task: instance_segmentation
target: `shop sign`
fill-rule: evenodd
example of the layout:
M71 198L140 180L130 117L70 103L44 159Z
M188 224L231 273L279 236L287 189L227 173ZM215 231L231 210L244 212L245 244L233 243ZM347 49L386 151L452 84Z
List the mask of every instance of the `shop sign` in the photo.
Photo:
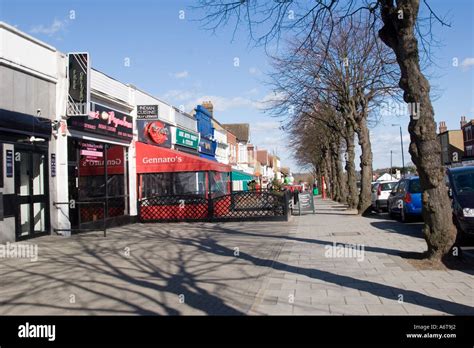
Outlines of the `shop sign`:
M81 145L80 155L85 157L94 159L103 157L103 145L83 142Z
M171 147L171 134L170 125L164 122L160 121L152 120L150 121L144 120L137 121L138 140L145 143L169 148Z
M67 115L70 116L83 116L88 115L90 108L90 58L89 53L83 52L79 53L68 53L68 77L69 87L68 92Z
M215 155L216 145L217 145L215 141L214 142L210 140L202 137L199 143L199 152L213 156Z
M199 145L199 137L197 134L178 128L176 128L176 144L179 145L189 147L194 149L198 149Z
M55 153L51 153L51 177L56 177L56 155Z
M69 128L91 133L109 136L126 140L131 141L133 137L133 120L131 116L108 108L98 104L93 103L93 111L89 112L88 116L78 116L68 119L68 126Z
M137 108L137 120L158 120L158 105L138 105Z
M103 151L83 150L80 152L90 151L91 154L97 153L97 156L89 156L85 155L81 158L80 163L80 176L103 175L104 173L104 168L105 158ZM124 152L123 147L119 146L112 146L106 150L107 152L107 161L106 166L108 175L120 174L124 174ZM82 147L87 148L87 146L94 146L98 148L96 150L103 149L102 145L94 144L83 143Z
M13 151L11 150L6 150L6 177L10 177L9 178L13 177Z

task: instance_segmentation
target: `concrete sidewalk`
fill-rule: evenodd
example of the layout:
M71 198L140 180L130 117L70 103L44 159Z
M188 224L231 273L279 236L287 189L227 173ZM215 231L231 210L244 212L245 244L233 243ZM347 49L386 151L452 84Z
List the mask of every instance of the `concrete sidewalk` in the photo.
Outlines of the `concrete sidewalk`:
M259 297L250 312L256 314L361 315L398 315L459 314L474 315L474 271L419 271L399 256L400 252L421 252L427 249L421 233L422 222L403 224L379 215L368 218L358 216L346 211L342 205L316 198L316 215L307 215L299 218L296 232L288 236L274 264L272 273L267 275ZM364 246L363 260L357 258L354 246ZM345 244L335 248L333 243Z
M63 315L74 314L93 315L100 314L133 315L153 314L176 315L308 314L314 315L405 314L474 314L474 271L418 271L398 255L404 251L424 251L425 243L421 236L421 223L402 224L379 216L364 218L351 214L334 202L316 199L317 214L295 217L289 222L198 223L162 224L135 224L109 230L106 239L99 233L77 235L67 239L53 236L37 238L23 243L38 245L39 258L37 262L21 259L1 259L0 264L0 315ZM348 244L363 246L364 250L351 248ZM333 242L340 243L332 250Z

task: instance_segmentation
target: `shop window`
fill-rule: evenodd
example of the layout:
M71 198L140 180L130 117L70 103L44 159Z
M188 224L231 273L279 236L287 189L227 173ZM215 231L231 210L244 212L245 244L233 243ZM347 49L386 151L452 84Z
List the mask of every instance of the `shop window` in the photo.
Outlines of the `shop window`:
M466 156L469 157L473 155L472 146L470 145L466 147Z
M212 172L210 172L210 179L211 197L215 197L228 194L230 193L230 173Z
M97 202L97 205L79 203L80 217L81 223L92 221L103 218L122 216L127 214L128 186L127 165L125 160L127 149L123 146L75 140L71 140L69 144L69 163L71 167L69 182L71 199L76 199L80 202ZM72 170L75 166L76 170Z
M205 172L177 172L175 173L164 173L142 174L141 177L141 198L145 198L160 195L195 195L204 196L206 192L205 177L206 177Z

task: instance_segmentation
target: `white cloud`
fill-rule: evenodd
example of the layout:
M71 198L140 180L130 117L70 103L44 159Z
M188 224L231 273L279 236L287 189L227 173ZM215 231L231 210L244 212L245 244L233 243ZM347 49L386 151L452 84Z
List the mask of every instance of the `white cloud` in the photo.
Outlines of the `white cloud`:
M30 31L30 33L37 34L42 34L46 35L51 36L55 34L64 29L67 23L67 20L63 20L55 19L54 20L51 25L47 26L41 24L41 25L34 26Z
M262 74L262 73L258 68L254 67L250 67L249 69L249 73L252 75L258 76Z
M397 127L393 127L394 131L390 131L391 127L389 128L376 127L375 129L372 129L370 133L373 156L373 165L374 169L381 168L386 168L390 166L390 151L392 151L392 162L394 166L401 166L401 155L400 136ZM410 136L405 128L403 131L403 137L404 157L405 165L411 161L411 157L409 154L408 150L410 142ZM357 149L356 165L358 169L359 164L360 148L358 146Z
M206 100L212 101L215 111L220 112L226 111L238 108L246 108L263 110L267 101L276 97L272 94L266 96L260 100L256 100L248 97L249 93L245 93L241 96L229 97L223 96L202 94L197 90L180 90L176 89L167 91L163 96L163 99L172 103L183 104L187 111ZM258 91L252 91L256 93Z
M253 88L245 92L246 95L254 95L258 94L259 91L258 88Z
M469 58L465 58L462 62L461 65L463 68L467 68L474 65L474 57L467 57Z
M174 101L183 102L195 97L195 95L193 92L184 90L169 90L163 95L163 99L167 101Z
M275 121L269 121L267 122L256 122L251 124L251 129L252 133L263 132L267 133L267 132L279 129L280 123Z
M204 101L209 100L213 102L215 112L221 112L234 109L241 108L251 108L255 107L255 102L248 98L240 97L228 97L212 95L202 95L192 99L187 102L186 107L188 109L192 108Z
M189 77L189 75L188 71L184 70L184 71L173 73L172 73L169 75L177 79L181 79Z

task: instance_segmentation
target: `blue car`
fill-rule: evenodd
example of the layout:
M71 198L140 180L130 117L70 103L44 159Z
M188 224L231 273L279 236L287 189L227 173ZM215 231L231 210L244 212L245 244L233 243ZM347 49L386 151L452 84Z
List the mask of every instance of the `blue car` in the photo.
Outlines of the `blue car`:
M400 217L401 222L406 222L411 218L416 217L420 217L422 212L422 192L419 177L415 176L413 177L401 179L392 190L388 199L388 210L391 217Z

